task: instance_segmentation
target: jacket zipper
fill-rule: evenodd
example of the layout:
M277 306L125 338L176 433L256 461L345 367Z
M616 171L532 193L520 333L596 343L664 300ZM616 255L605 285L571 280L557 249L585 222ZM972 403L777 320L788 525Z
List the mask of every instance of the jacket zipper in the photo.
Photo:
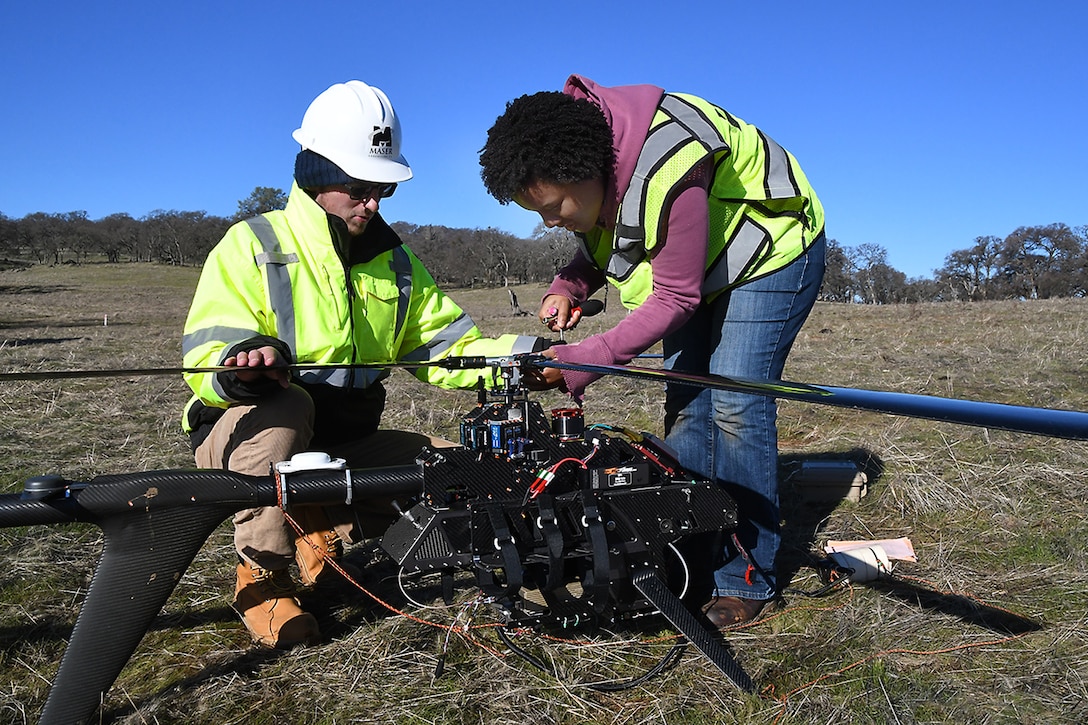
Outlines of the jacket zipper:
M343 266L347 293L349 328L349 332L352 352L351 357L351 363L355 365L358 361L358 354L355 333L354 306L356 295L351 279L350 270L350 266L346 264ZM349 371L348 391L353 390L355 386L356 368L350 368Z

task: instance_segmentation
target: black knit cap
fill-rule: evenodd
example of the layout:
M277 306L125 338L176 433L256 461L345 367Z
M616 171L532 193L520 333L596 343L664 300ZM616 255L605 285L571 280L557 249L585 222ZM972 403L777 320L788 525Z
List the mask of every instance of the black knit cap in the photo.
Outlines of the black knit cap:
M295 163L294 176L296 182L301 189L308 189L325 186L349 184L356 181L328 159L308 149L304 149L297 154Z

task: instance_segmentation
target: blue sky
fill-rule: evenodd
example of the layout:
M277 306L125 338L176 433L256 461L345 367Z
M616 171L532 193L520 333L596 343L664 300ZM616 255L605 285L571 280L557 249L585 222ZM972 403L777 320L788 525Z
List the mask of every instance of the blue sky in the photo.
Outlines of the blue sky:
M229 217L256 186L289 188L296 143L290 138L310 100L332 83L357 78L386 90L403 122L404 150L416 176L381 206L387 220L458 227L493 227L528 237L539 217L492 201L479 181L477 153L504 103L525 93L559 88L572 71L607 85L646 83L701 95L761 128L796 155L827 208L829 236L845 246L873 243L887 248L890 263L911 277L930 276L951 251L972 246L977 236L1006 236L1019 226L1062 222L1074 227L1088 224L1088 113L1087 5L1079 2L851 2L590 2L395 2L373 3L194 1L180 3L116 2L6 3L0 14L0 170L0 212L15 218L34 212L86 211L93 220L120 211L139 217L158 209L197 210Z

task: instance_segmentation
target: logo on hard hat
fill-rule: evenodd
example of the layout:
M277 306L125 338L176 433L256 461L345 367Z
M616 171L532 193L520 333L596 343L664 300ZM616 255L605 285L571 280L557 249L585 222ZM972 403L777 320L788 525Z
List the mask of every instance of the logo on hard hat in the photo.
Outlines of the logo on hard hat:
M388 126L375 126L371 136L371 146L370 153L380 155L392 155L392 129Z

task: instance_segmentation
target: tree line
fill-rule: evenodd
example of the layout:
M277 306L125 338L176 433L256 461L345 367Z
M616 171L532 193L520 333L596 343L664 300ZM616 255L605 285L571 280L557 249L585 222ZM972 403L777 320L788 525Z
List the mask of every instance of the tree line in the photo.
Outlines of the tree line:
M1020 227L1004 238L993 236L976 237L972 246L951 252L931 278L911 278L888 264L887 250L873 242L850 247L829 239L826 274L820 296L824 301L873 304L936 301L1082 297L1088 294L1088 225L1072 228L1060 222L1046 225ZM0 256L8 265L85 263L103 259L110 262L143 262L199 266L231 224L268 210L284 208L288 196L280 189L259 187L238 203L238 211L231 217L212 216L202 211L156 210L139 219L120 212L94 221L81 211L53 214L38 212L16 219L0 213ZM571 233L538 225L528 240L494 228L472 229L395 222L391 225L426 265L441 287L498 286L548 282L575 252L576 243Z
M1066 297L1084 297L1088 292L1088 225L1072 228L1062 222L1045 225L1019 227L1006 237L978 236L971 247L950 252L932 278L908 278L887 263L887 251L877 244L863 244L856 247L842 247L832 240L828 244L827 268L821 294L824 300L876 304L928 301L1035 299Z

